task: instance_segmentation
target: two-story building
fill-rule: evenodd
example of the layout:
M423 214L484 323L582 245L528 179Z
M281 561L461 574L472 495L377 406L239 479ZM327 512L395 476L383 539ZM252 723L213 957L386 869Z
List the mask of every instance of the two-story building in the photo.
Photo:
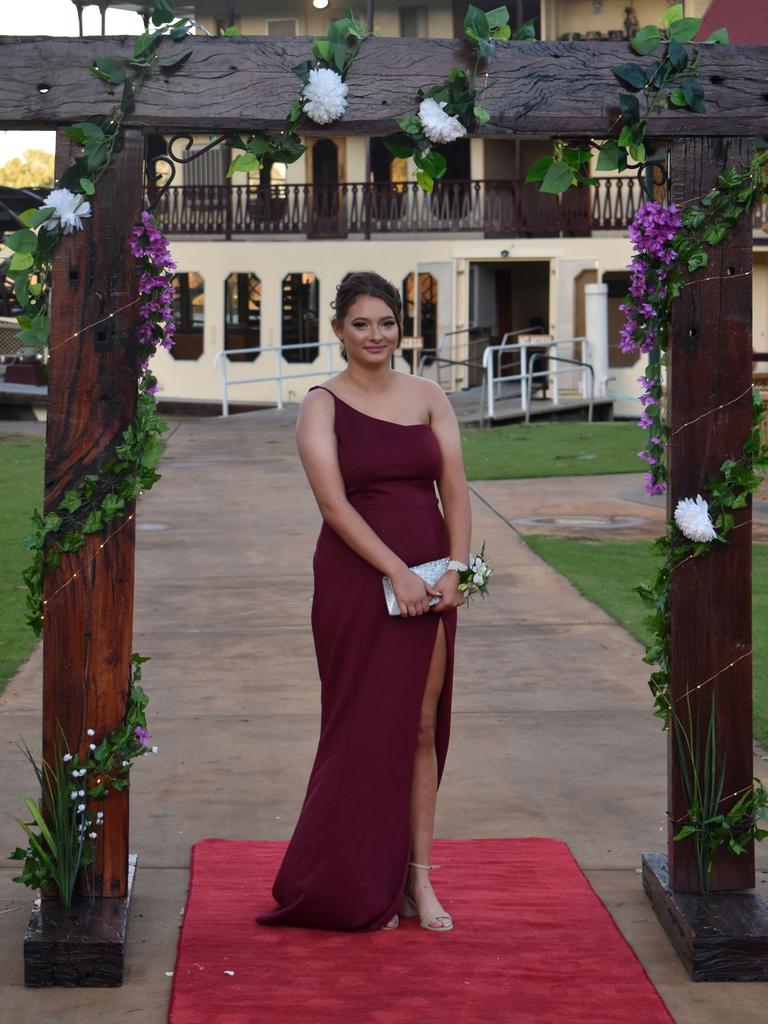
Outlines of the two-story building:
M159 352L155 361L163 399L220 400L222 368L230 381L261 379L230 387L231 401L266 402L299 401L308 388L344 366L329 326L331 302L344 275L356 269L374 269L397 284L403 294L406 334L423 339L424 353L447 361L425 360L422 369L453 391L479 388L482 373L476 366L486 346L538 332L566 341L586 336L588 306L604 305L591 320L590 333L606 333L556 350L565 357L589 359L595 368L595 395L614 399L614 416L637 416L637 381L646 359L622 353L618 347L619 305L625 295L632 252L625 228L645 195L634 173L598 175L597 186L570 190L560 197L544 194L523 179L536 158L551 151L550 139L463 139L441 148L449 167L430 195L419 190L410 161L393 158L380 138L344 137L342 119L332 131L305 138L307 152L294 164L267 163L258 173L225 175L232 154L222 145L179 167L157 210L178 265L176 348ZM639 25L660 21L667 0L510 0L511 25L534 18L540 39L620 40ZM194 0L194 17L213 35L233 24L245 35L322 35L348 4L320 0ZM373 10L373 26L379 36L460 37L467 3L447 0L425 3L400 0L351 5L361 21ZM768 238L763 207L755 218L755 350L768 352ZM575 388L582 377L578 368L559 377L560 389ZM704 15L709 0L686 0L686 14ZM162 152L168 137L150 140L152 153ZM414 357L405 351L396 366L407 371ZM151 4L136 0L113 7L151 8ZM200 137L194 145L201 150L210 140ZM286 113L296 96L286 96Z

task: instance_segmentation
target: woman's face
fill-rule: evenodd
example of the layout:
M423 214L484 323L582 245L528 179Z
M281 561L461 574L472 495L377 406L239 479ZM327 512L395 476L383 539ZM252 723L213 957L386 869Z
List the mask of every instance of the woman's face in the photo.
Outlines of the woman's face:
M391 309L384 300L368 295L361 295L349 307L341 324L334 320L332 324L335 333L346 349L348 359L370 364L376 364L387 361L398 345L398 323Z

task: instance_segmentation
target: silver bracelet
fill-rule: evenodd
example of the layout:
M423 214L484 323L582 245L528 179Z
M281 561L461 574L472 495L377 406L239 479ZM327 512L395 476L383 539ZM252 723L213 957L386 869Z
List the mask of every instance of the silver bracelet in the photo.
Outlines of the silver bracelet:
M447 569L449 570L454 569L460 571L464 571L468 569L467 565L459 561L454 559L450 559L448 563Z

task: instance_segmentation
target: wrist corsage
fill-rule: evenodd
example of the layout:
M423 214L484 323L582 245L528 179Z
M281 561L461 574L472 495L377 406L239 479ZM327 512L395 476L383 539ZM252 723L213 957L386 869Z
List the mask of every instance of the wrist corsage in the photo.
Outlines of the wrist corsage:
M487 564L484 558L485 552L485 539L479 555L470 555L470 563L468 567L459 570L459 583L458 588L465 596L467 604L473 594L478 593L484 598L487 592L489 579L494 570Z

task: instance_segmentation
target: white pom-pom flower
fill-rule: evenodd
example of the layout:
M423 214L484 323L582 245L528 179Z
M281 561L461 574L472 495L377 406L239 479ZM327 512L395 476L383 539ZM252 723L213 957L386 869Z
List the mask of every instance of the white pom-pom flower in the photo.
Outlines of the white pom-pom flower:
M42 205L46 208L53 208L53 214L45 221L43 226L50 231L56 230L61 226L64 234L71 234L76 229L80 230L83 226L82 218L91 217L91 204L83 196L75 193L65 188L53 190Z
M708 511L708 504L699 493L695 500L690 498L681 499L677 504L674 513L675 522L681 531L687 538L696 542L705 542L710 541L716 537L716 533Z
M348 88L337 72L329 68L318 68L309 70L308 82L302 90L302 95L305 99L304 112L314 121L319 124L327 124L339 118L344 114L347 105L346 98Z
M452 116L445 113L446 100L438 102L431 97L422 101L419 107L418 114L426 136L434 143L448 143L466 135L466 129L456 116Z

